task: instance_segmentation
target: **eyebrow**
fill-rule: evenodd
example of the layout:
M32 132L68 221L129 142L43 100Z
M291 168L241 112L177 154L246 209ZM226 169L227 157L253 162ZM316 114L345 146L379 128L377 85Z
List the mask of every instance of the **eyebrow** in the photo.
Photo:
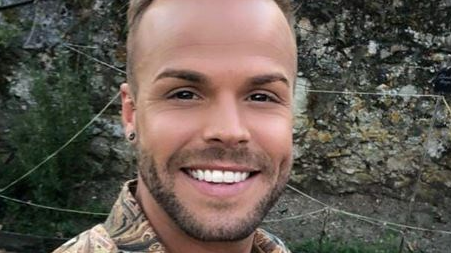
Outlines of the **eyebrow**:
M156 77L155 81L166 78L174 78L183 80L195 83L206 83L208 82L208 78L203 74L199 72L191 70L187 70L181 69L182 70L171 69L167 69L161 73Z
M156 77L155 81L166 78L174 78L179 79L190 82L204 84L209 83L209 78L205 75L199 72L191 70L181 69L167 69L161 73ZM290 86L288 79L284 75L277 73L269 73L271 74L266 74L254 76L249 78L246 82L254 86L259 86L275 82L281 82L289 86Z
M288 86L290 86L287 78L281 74L277 73L272 73L274 74L267 74L255 76L250 78L249 83L253 85L258 86L266 84L275 82L279 82L279 81L287 85Z

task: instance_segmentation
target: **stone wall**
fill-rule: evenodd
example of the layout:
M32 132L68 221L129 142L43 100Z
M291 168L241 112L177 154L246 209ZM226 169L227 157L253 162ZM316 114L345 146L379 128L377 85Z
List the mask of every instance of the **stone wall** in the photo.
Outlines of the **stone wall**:
M296 165L292 179L308 189L325 190L332 193L350 193L354 192L373 193L381 192L402 199L410 198L415 188L422 200L438 201L445 196L451 197L450 143L449 114L441 98L427 97L434 94L431 81L439 70L451 65L451 29L448 18L451 13L451 1L355 1L302 1L298 14L299 52L299 70L298 93L303 94L307 89L306 101L297 114L298 123L296 129ZM416 96L402 96L409 94Z

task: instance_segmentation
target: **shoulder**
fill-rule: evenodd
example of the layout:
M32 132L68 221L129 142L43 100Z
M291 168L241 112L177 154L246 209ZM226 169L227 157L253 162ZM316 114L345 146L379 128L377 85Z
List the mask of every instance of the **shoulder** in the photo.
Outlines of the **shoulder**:
M112 239L111 239L103 225L98 225L82 233L72 239L68 241L53 252L54 253L88 253L92 252L101 253L114 253L118 251L116 246Z

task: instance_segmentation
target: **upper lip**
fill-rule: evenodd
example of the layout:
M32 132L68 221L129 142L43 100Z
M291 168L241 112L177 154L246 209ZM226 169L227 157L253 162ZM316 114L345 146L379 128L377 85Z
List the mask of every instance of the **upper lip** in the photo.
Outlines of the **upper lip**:
M234 163L208 163L203 164L194 164L184 167L185 169L194 170L214 170L223 171L242 172L255 172L259 171L258 169L245 165L236 164Z

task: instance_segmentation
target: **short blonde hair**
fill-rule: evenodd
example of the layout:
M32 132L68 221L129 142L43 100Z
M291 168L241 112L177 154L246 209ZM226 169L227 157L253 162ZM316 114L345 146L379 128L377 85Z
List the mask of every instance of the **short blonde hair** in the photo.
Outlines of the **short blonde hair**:
M131 86L132 92L135 96L137 91L136 84L133 74L133 56L131 44L131 40L134 32L139 23L142 16L145 11L154 0L130 0L127 15L128 34L127 37L127 77L128 81ZM278 5L284 14L294 33L295 18L292 5L290 0L274 0Z

